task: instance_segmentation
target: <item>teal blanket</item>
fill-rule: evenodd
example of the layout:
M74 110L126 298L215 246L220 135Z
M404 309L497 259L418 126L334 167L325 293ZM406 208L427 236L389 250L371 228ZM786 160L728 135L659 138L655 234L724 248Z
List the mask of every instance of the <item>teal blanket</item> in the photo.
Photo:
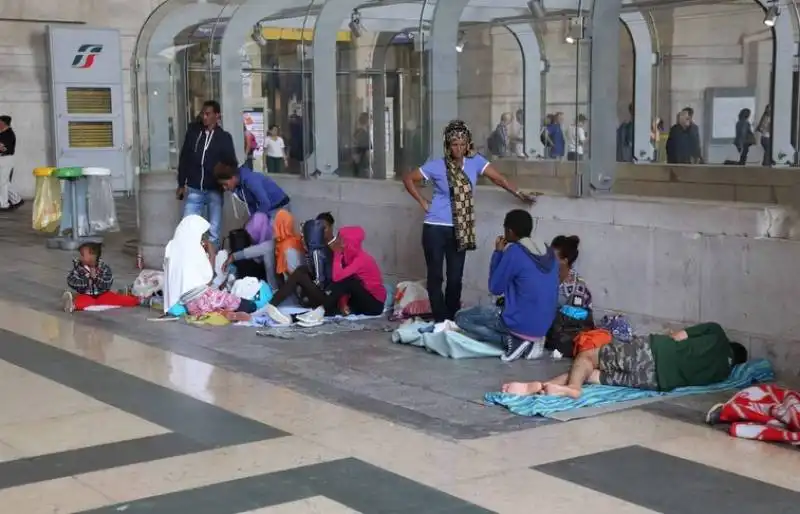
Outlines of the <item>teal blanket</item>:
M501 405L509 409L512 413L523 416L548 416L554 413L585 407L595 407L613 403L623 402L659 396L680 396L709 393L744 388L755 383L762 383L774 381L775 377L771 364L766 359L758 359L734 367L729 378L725 381L705 386L684 387L668 392L660 392L621 387L600 385L589 385L584 387L581 399L575 400L570 398L540 395L528 396L511 395L499 392L485 394L485 401L489 404Z
M493 345L475 340L461 333L450 331L445 331L437 333L420 333L419 329L428 329L432 327L432 323L413 323L399 327L392 334L392 342L400 344L406 344L423 348L444 357L455 359L497 357L502 355L502 349Z

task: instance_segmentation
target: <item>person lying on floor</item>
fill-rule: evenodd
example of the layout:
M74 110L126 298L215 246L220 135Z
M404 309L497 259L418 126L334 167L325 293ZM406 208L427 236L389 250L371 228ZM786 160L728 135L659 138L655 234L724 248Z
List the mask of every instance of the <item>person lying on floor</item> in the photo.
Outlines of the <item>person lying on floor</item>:
M198 215L189 215L180 222L175 231L173 239L166 245L164 267L164 313L174 312L175 306L183 306L190 315L201 315L216 312L221 312L231 319L239 319L231 313L252 313L258 309L256 302L240 298L230 293L211 286L214 276L212 260L214 256L208 252L214 247L204 237L210 227L210 223Z
M236 264L236 278L243 278L247 276L265 280L273 287L277 287L274 270L274 254L275 250L272 224L268 216L260 212L256 212L251 216L242 229L231 231L228 238L230 247L230 253L221 269L227 271L232 263Z
M560 375L546 382L513 382L502 385L503 393L522 395L543 394L557 396L565 396L577 399L581 396L583 383L599 384L659 391L670 391L679 387L707 385L727 380L733 366L746 362L748 357L747 350L741 344L730 341L721 326L715 323L702 323L668 335L652 334L647 337L636 337L630 342L613 341L599 348L583 351L576 356L568 373Z
M291 273L285 283L273 296L267 309L268 316L281 325L291 324L291 318L280 312L277 307L300 287L310 303L315 309L309 313L298 318L307 323L318 323L327 315L343 314L372 315L376 316L383 313L387 293L384 286L381 272L374 258L362 248L365 232L360 226L342 227L330 246L333 252L332 281L327 289L323 290L315 284L308 266L301 266Z
M548 331L545 342L545 349L549 351L558 351L561 355L569 358L573 357L574 339L582 331L594 329L591 292L583 279L574 268L574 264L579 255L579 236L571 236L559 235L554 238L550 245L558 262L559 271L558 304L559 308L553 323Z
M95 306L133 307L141 305L141 300L134 296L111 291L113 276L111 268L101 259L102 247L101 243L83 243L78 249L79 257L73 260L73 266L67 276L67 284L77 295L70 291L66 291L62 297L65 312L83 311L88 307Z
M522 357L532 359L541 356L544 350L544 338L555 317L558 298L558 268L554 252L550 247L544 255L538 254L530 237L533 229L533 219L527 211L518 209L507 213L504 223L504 235L497 238L495 251L491 259L489 274L489 289L492 294L504 296L503 308L477 306L459 311L454 318L459 328L475 339L504 346L503 361L512 361Z

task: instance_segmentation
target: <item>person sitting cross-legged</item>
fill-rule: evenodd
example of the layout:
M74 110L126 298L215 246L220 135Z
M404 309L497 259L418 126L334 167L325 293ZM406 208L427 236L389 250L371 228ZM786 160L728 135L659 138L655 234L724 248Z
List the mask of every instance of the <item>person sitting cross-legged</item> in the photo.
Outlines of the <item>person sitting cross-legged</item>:
M495 251L491 259L489 275L489 290L493 295L504 296L504 305L500 308L479 306L461 310L456 314L455 321L459 328L475 339L504 346L503 361L512 361L522 357L531 359L540 356L544 350L544 338L555 317L558 304L559 268L553 249L548 248L544 254L539 254L530 236L533 228L533 219L527 211L518 209L507 213L504 222L504 235L497 238Z
M708 385L726 380L729 376L733 366L747 361L748 353L743 345L730 341L721 326L715 323L703 323L668 335L652 334L648 337L637 337L631 342L614 341L601 347L581 352L576 356L568 373L560 375L546 382L512 382L503 385L502 392L519 395L542 394L580 399L583 383L598 384L661 391L670 391L679 387Z

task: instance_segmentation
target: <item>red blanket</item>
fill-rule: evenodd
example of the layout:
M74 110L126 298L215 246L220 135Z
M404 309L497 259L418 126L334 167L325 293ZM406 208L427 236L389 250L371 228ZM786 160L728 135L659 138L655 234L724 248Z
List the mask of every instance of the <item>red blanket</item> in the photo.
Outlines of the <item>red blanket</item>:
M731 424L729 432L731 436L748 439L776 442L786 442L791 444L800 445L800 393L770 385L757 385L743 390L732 397L728 402L724 404L720 413L720 421Z

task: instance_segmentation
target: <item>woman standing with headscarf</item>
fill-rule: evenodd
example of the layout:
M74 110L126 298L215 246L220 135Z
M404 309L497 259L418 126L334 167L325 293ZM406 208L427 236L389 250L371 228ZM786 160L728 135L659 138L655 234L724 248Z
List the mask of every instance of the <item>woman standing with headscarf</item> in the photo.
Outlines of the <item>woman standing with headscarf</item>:
M422 241L427 269L427 288L433 314L436 322L452 319L461 306L462 281L466 252L477 248L476 221L473 192L479 176L484 175L495 184L524 202L532 203L532 198L518 190L505 178L481 155L476 152L470 130L463 121L455 120L448 124L443 133L444 158L430 160L421 167L406 174L403 179L407 191L419 204L425 212ZM433 187L432 198L430 202L423 197L416 186L424 180L430 181ZM443 271L445 264L447 283L445 293L442 293Z

